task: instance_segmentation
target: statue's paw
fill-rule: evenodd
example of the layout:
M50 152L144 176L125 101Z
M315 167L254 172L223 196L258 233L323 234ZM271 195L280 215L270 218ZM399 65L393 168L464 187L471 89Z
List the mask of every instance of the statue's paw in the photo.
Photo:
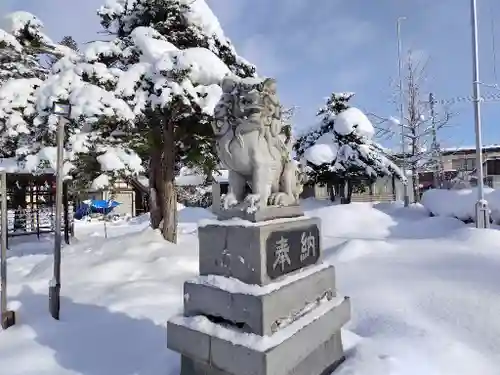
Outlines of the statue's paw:
M247 212L251 213L256 211L260 208L261 202L260 195L258 194L250 194L245 198L245 202L247 205Z
M237 205L238 204L238 200L236 198L234 194L229 193L223 197L223 206L225 210L227 210Z
M293 205L294 201L293 197L286 193L280 192L276 193L274 193L270 196L269 201L270 205L275 206L288 206Z

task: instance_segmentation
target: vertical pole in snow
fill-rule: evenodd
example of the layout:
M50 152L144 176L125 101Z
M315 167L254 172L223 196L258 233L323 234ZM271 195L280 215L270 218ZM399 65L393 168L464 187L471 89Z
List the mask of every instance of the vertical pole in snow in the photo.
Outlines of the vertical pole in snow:
M489 211L488 204L484 197L484 175L483 168L481 122L480 94L479 67L478 33L477 16L477 4L476 0L471 0L471 18L473 61L473 96L474 112L475 126L476 148L476 161L478 200L476 204L476 228L488 228L490 223L489 220Z
M61 267L61 249L62 237L61 224L62 218L63 194L63 162L64 142L65 126L66 120L64 116L60 116L59 119L56 138L57 146L56 188L55 213L55 221L54 248L54 263L53 278L51 281L49 288L49 307L51 315L54 319L59 320L60 310Z
M15 312L7 310L7 262L6 255L8 243L7 239L8 233L7 200L6 175L6 171L4 170L0 172L0 183L1 209L0 230L1 238L0 261L1 287L0 307L1 319L1 326L3 329L7 329L15 324Z
M406 17L399 17L397 21L397 30L398 52L398 70L399 80L400 112L401 139L402 143L401 147L403 163L403 174L406 179L407 175L406 171L407 167L406 156L405 144L406 140L405 136L404 113L404 104L403 83L402 68L403 70L402 55L401 26L401 21L406 19ZM404 193L404 206L407 207L409 206L409 198L408 183L404 181L403 185Z
M434 189L437 189L439 186L439 179L438 177L440 169L439 151L438 147L437 138L437 130L435 120L435 101L433 93L429 93L429 97L430 113L432 125L432 154L434 167L433 174L433 181Z
M1 265L0 269L1 279L1 300L0 307L2 315L2 323L3 321L3 315L7 308L7 295L6 291L7 281L7 276L6 251L7 245L5 239L7 234L5 230L4 222L6 217L5 208L5 185L4 185L6 173L4 169L1 173L1 185L0 189L1 203L1 232L0 230L1 238Z

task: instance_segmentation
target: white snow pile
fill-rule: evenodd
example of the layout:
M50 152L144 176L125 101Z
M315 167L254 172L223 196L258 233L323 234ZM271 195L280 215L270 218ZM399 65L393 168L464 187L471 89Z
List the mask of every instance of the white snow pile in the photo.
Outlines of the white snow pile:
M335 205L310 200L303 203L307 214L322 218L323 261L336 263L338 292L352 298L352 318L343 334L347 358L335 375L468 375L472 374L497 375L500 361L500 322L496 319L500 304L500 232L493 230L476 230L453 218L431 217L421 205L405 208L398 204L367 204ZM184 281L197 277L198 261L196 222L214 217L206 210L181 208L179 215L179 245L165 243L158 233L148 228L148 215L107 225L108 239L104 239L103 223L77 223L75 244L63 248L63 265L61 321L53 321L47 310L47 286L52 274L52 243L49 236L40 239L11 239L8 255L9 306L18 312L18 325L0 333L0 375L89 375L94 374L121 375L125 374L172 375L179 373L180 357L166 348L166 321L182 311Z
M337 115L334 122L334 131L341 135L347 135L355 133L363 137L367 142L371 141L374 134L374 128L370 121L361 110L354 107L350 107ZM308 148L305 153L306 160L318 166L322 164L334 162L337 158L341 147L336 139L334 132L323 134L312 147Z
M477 188L469 189L450 190L440 189L432 189L425 192L422 197L422 203L433 215L440 216L454 217L464 221L475 221L475 207L478 200L478 195ZM485 199L488 203L491 215L491 219L496 223L500 224L500 190L493 189L485 187L484 194Z
M342 135L348 135L354 132L363 137L369 140L373 139L374 133L374 128L371 122L362 111L354 107L350 107L340 113L336 116L334 126L334 130L338 133Z
M333 133L325 133L319 138L314 145L306 150L304 154L304 158L315 165L319 166L323 164L331 163L336 160L339 150L339 146L335 139Z

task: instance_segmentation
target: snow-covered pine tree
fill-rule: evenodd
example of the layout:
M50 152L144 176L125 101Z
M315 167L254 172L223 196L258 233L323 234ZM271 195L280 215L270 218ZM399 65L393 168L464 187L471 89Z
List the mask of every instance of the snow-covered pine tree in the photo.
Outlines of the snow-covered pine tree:
M76 52L80 51L79 50L77 42L76 42L72 36L68 35L63 37L59 44L62 46L65 46Z
M106 19L103 23L116 38L108 42L95 42L87 45L80 56L67 56L54 65L52 74L39 91L37 105L39 113L36 120L39 145L53 142L55 118L49 112L54 100L65 100L72 104L71 122L67 128L67 154L73 165L80 163L82 155L94 154L103 172L94 182L102 186L110 175L136 173L143 168L135 150L149 156L151 224L155 228L161 227L165 239L175 242L177 221L174 179L180 163L214 167L216 161L210 124L214 107L221 95L220 81L227 74L241 74L241 63L246 65L251 75L255 69L235 55L229 59L226 53L231 44L225 39L216 18L202 0L192 1L159 1L110 1L99 12ZM164 15L163 21L140 18L160 13ZM215 53L218 43L226 45L226 52ZM186 40L190 40L189 46L173 44ZM201 47L194 43L197 37L203 42ZM161 30L165 35L156 30L156 24L162 26Z
M27 12L19 11L6 15L0 22L0 157L14 157L18 150L22 150L29 145L29 135L32 129L32 122L36 114L35 103L35 92L47 75L49 70L41 63L40 55L54 56L63 54L62 47L54 44L43 32L43 24L37 17Z
M179 49L198 48L208 49L218 57L229 69L234 74L241 77L255 76L255 67L238 56L230 41L226 37L217 19L204 0L111 0L97 12L101 18L101 24L109 34L116 35L122 40L126 39L139 27L151 27ZM165 186L162 175L166 169L169 175L170 168L160 165L160 160L165 157L165 152L173 153L169 157L175 165L186 165L190 167L200 167L206 176L210 176L219 163L214 149L213 134L209 123L213 117L190 111L179 110L180 117L174 120L175 125L175 136L164 133L167 119L178 116L171 112L163 114L163 119L147 121L141 120L147 126L147 132L140 128L132 137L137 150L149 151L150 162L149 167L150 187L157 192L151 196L163 197ZM152 213L152 226L156 228L164 217L163 212L169 211L162 208L164 199L160 198L151 203ZM137 134L150 134L149 138L138 137ZM170 147L164 142L171 142ZM211 69L208 65L205 69Z
M43 24L39 19L28 13L24 12L16 12L6 15L0 22L0 84L12 78L42 78L48 73L41 65L38 58L42 47L51 43L43 33Z
M355 95L351 92L347 92L345 93L333 93L326 99L326 103L318 111L316 115L321 118L321 120L298 138L294 144L293 148L299 158L303 156L304 152L316 143L316 141L326 133L333 133L334 120L335 116L349 107L348 104L349 100Z
M218 20L204 0L108 0L104 6L99 9L98 14L101 18L101 24L107 32L120 38L127 38L135 28L143 26L153 28L175 46L181 49L199 47L209 49L225 63L234 74L241 77L248 77L255 76L256 68L238 55L229 39L225 36Z
M347 183L350 189L348 197L349 200L353 187L374 181L378 177L395 174L402 178L401 170L385 156L380 147L373 141L374 131L372 124L368 119L358 108L350 107L347 102L354 94L332 94L325 106L318 111L321 120L316 128L299 138L295 145L296 153L307 166L309 180L314 183L337 185Z

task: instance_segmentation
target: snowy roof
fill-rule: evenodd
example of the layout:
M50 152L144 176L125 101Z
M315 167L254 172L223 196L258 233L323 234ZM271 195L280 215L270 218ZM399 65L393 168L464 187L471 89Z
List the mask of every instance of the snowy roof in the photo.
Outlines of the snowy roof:
M176 177L175 182L177 186L197 186L202 185L206 182L206 177L198 173L191 174L182 174ZM213 178L216 182L223 183L228 182L228 170L213 171ZM145 187L149 187L149 180L147 176L142 175L137 178L138 182Z
M475 152L476 150L476 146L463 146L461 147L456 147L442 148L442 152L446 153L465 152L465 153L470 152ZM500 144L493 144L489 145L483 145L482 148L484 150L500 149Z
M20 163L14 158L0 158L0 171L4 171L4 169L7 173L16 174L55 174L55 170L49 166L45 168L41 168L33 169L30 162L24 163Z
M469 146L446 147L441 148L441 150L444 154L463 153L471 153L475 152L476 148L476 146L469 145ZM492 144L488 145L483 145L482 148L483 151L487 150L491 150L500 149L500 144ZM389 149L385 149L386 152L395 156L395 157L399 157L401 155L401 151L399 150Z
M204 184L206 180L206 176L199 174L194 174L190 175L181 175L176 177L176 185L181 186L196 186ZM223 183L228 181L228 170L219 170L212 173L213 178L216 182Z

